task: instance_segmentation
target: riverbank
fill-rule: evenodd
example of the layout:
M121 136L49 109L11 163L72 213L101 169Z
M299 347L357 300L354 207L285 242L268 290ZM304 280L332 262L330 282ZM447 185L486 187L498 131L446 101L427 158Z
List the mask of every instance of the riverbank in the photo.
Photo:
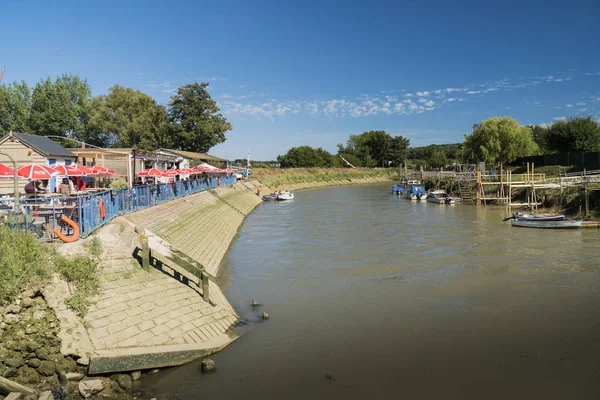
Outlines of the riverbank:
M354 169L346 168L297 168L283 169L257 168L252 170L252 179L269 188L293 191L302 189L341 185L373 183L399 180L399 170L390 168L388 169L374 169L358 168Z

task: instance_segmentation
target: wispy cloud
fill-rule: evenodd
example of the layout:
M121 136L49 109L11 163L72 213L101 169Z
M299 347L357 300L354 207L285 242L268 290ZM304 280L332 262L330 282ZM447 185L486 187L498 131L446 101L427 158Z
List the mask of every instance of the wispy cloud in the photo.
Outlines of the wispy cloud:
M149 81L149 83L145 86L152 88L170 88L174 85L171 83L172 82L166 81L159 83L155 83L155 81Z
M305 114L316 117L327 117L331 118L352 117L356 118L380 115L406 115L419 114L431 111L476 97L542 85L560 84L573 78L573 72L539 76L507 78L457 87L435 88L406 93L404 89L379 90L376 94L361 94L354 97L344 97L325 100L281 100L274 98L269 98L268 94L258 94L253 92L230 97L221 96L222 102L220 104L225 114L239 114L262 118L272 119L289 115ZM574 107L573 103L580 107L586 105L582 100L577 103L573 102L563 106L553 106L560 109ZM600 101L600 92L597 96L589 98L589 102L595 102ZM551 107L551 104L544 105L539 102L534 102L539 107Z

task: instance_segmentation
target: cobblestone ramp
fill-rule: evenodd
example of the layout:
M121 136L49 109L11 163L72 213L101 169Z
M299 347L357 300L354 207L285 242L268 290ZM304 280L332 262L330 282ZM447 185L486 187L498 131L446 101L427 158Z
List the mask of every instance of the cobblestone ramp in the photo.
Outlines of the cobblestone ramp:
M262 200L241 183L234 186L216 189L212 193L203 192L178 200L133 214L125 217L141 229L148 229L161 238L175 246L179 250L204 266L207 272L213 276L217 276L220 264L244 219Z

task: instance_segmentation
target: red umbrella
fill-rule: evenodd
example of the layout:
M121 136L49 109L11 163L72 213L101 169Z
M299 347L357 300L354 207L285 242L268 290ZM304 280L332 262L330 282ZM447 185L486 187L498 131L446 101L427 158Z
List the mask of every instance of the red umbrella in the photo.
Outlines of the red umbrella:
M50 179L52 176L57 175L57 172L54 168L35 164L31 164L26 166L20 167L17 172L19 177L31 179Z
M195 174L198 172L192 169L186 168L184 168L179 170L181 173L187 175L191 174Z
M61 165L54 167L54 168L57 173L57 175L64 176L86 176L87 172L80 168L79 167L81 166L68 166Z
M167 177L171 177L176 175L180 175L181 173L179 170L175 169L169 169L162 172L162 176Z
M114 175L115 173L115 171L114 170L99 166L95 166L91 168L94 173L97 174L101 176L105 176Z
M195 170L198 172L212 172L213 170L214 169L204 166L196 166L198 167L194 167L194 171Z
M85 172L88 175L96 175L97 173L90 167L83 165L74 165L74 167Z
M141 177L146 176L155 177L159 177L163 176L161 171L155 168L151 168L151 169L141 171L136 174L136 175Z
M14 177L14 170L11 168L3 164L0 164L0 177Z

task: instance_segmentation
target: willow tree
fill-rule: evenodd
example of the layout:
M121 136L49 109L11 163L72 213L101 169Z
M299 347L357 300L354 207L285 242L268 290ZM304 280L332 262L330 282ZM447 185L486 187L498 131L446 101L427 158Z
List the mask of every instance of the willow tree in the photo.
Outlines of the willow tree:
M477 162L482 161L488 163L493 163L500 162L509 163L520 157L535 155L539 153L539 148L533 139L531 127L522 126L515 120L509 117L495 117L474 125L472 134L465 135L463 158L468 162Z

